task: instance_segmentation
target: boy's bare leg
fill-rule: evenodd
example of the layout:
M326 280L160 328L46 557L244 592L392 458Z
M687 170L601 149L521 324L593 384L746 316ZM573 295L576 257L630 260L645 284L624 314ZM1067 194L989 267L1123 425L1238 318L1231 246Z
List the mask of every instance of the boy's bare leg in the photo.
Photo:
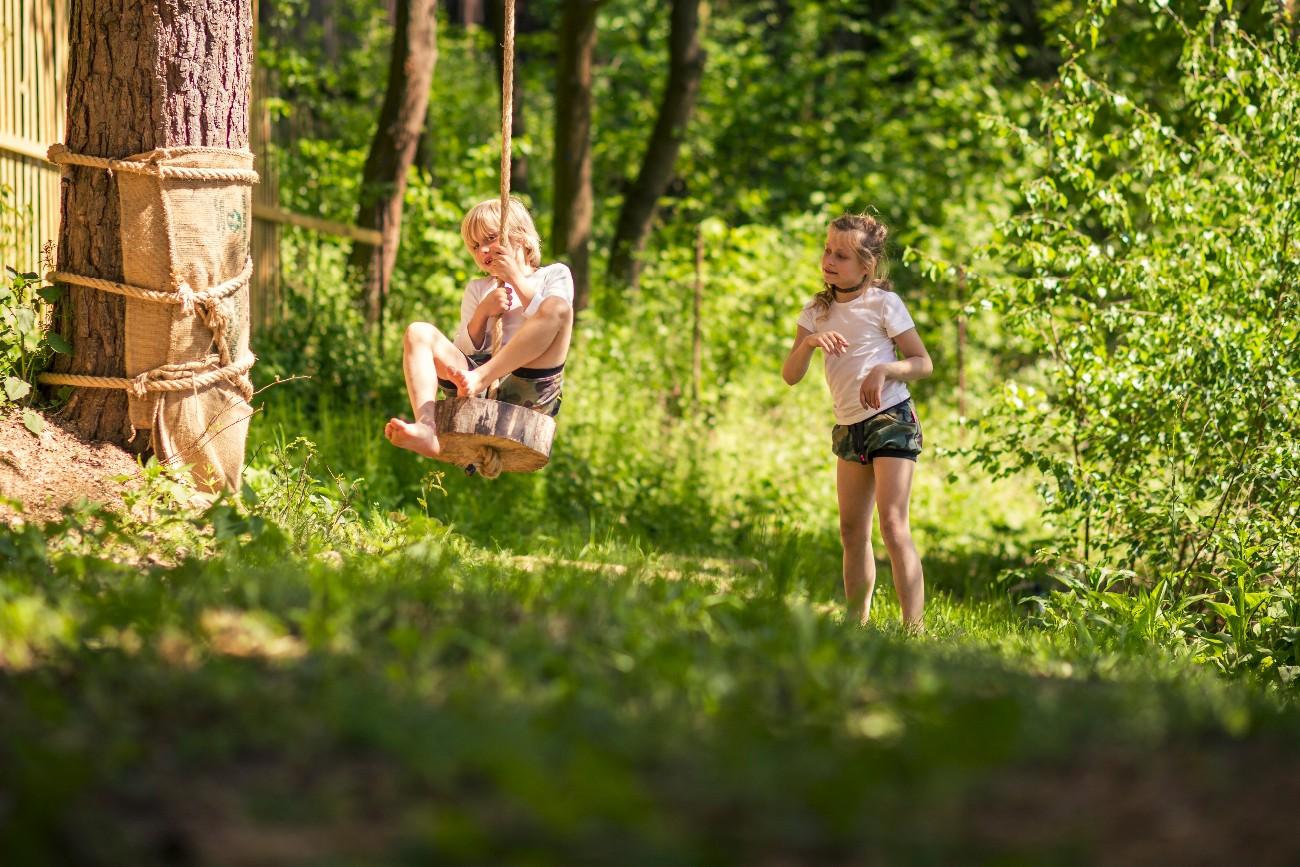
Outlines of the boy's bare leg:
M876 571L871 539L871 518L875 495L876 481L873 466L837 459L837 495L839 503L840 529L843 551L843 580L847 605L847 615L850 621L864 624L868 621L876 576Z
M877 485L878 508L881 534L890 557L895 587L899 598L904 624L919 631L923 625L924 585L922 565L910 532L909 519L909 502L915 463L901 458L877 457L874 461Z
M413 424L397 418L391 419L385 429L385 435L393 444L428 457L436 457L441 451L433 416L433 406L437 397L438 375L448 378L453 367L465 366L466 361L462 352L435 327L429 323L417 322L409 326L404 336L403 366L408 393L415 419Z
M459 396L470 396L480 393L491 383L522 367L553 367L562 364L566 358L572 333L573 309L564 299L553 297L543 300L537 311L496 355L485 364L473 370L467 370L465 365L448 370L446 378L457 384Z

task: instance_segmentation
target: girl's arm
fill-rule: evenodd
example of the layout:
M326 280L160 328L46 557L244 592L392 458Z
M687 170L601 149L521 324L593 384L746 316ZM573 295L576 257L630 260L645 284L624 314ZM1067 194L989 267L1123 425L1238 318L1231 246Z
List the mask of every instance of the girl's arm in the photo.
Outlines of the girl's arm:
M873 409L879 408L882 390L887 379L902 381L916 381L930 376L933 371L933 364L915 328L899 333L893 338L898 351L903 357L899 360L875 366L865 377L860 388L860 399L863 405Z
M809 363L815 349L820 348L830 355L838 355L844 352L847 347L847 342L843 336L834 331L812 332L801 326L797 326L795 341L782 368L782 378L791 387L801 381L807 371Z

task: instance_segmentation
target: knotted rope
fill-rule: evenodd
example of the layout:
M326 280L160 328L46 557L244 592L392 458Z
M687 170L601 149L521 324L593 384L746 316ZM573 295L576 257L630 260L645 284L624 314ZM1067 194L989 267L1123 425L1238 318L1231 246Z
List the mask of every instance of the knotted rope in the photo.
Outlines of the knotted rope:
M482 445L475 450L473 458L469 466L474 468L474 472L481 474L485 479L496 479L502 472L502 457L499 450L492 446Z
M61 165L76 165L103 169L108 171L150 175L161 178L206 181L223 181L253 185L260 179L255 170L173 166L162 164L158 161L180 156L209 153L228 153L230 149L196 146L158 149L149 153L149 160L122 160L75 153L61 143L55 143L48 148L47 157L49 162Z
M165 364L131 378L52 373L41 374L37 380L43 384L127 390L135 398L143 398L150 392L194 391L222 381L232 386L248 401L254 393L248 375L255 358L233 359L228 340L229 320L218 302L248 286L254 265L248 258L239 274L207 290L198 293L175 271L179 264L170 209L164 197L162 210L170 259L172 291L164 291L58 270L47 273L47 281L71 284L154 303L179 305L184 315L196 315L212 331L217 353L197 361ZM140 159L123 160L76 153L60 142L49 147L47 157L50 162L65 166L75 165L166 179L221 182L252 185L260 178L255 170L177 166L160 162L180 156L230 153L230 149L198 146L156 149Z

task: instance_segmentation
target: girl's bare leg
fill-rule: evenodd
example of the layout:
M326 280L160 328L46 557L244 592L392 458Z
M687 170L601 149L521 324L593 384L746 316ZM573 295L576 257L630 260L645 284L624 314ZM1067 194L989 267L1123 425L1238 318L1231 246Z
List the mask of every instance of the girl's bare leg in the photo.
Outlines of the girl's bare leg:
M919 629L923 622L924 596L924 582L922 565L910 532L909 515L909 502L915 462L900 458L878 457L874 460L877 499L881 534L890 557L895 588L899 598L904 624Z
M875 472L871 464L865 465L837 459L837 491L840 519L840 531L843 549L843 579L849 620L865 624L868 620L876 576L875 564L871 540L871 519L876 486Z
M385 435L393 444L428 457L436 457L441 451L433 416L433 405L437 398L438 376L448 378L452 367L463 367L467 364L463 353L435 327L429 323L417 322L409 326L404 336L403 366L408 393L415 419L413 424L394 417L385 427Z
M485 364L473 370L467 370L464 364L449 371L445 378L456 383L460 396L471 396L479 393L492 383L520 367L554 367L563 363L567 354L571 337L573 318L573 308L561 298L551 297L543 300L535 314L526 321L505 346Z

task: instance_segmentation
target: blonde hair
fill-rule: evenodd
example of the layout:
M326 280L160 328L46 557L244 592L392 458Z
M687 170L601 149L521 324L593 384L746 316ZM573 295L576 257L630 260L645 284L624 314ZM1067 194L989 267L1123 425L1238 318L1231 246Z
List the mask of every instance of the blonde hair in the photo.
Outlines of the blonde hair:
M866 271L863 283L889 290L893 286L887 278L889 264L887 258L886 247L889 231L883 222L868 214L845 214L830 222L829 230L839 233L851 233L855 235L854 250L860 263ZM828 315L835 297L834 288L831 284L826 284L824 289L814 296L813 301L817 311L815 319L819 321Z
M525 248L527 261L534 269L541 266L541 240L530 214L525 206L518 198L510 197L508 215L509 246ZM481 202L470 209L463 218L460 228L461 236L468 247L472 250L489 238L497 236L501 226L500 202L497 198Z

